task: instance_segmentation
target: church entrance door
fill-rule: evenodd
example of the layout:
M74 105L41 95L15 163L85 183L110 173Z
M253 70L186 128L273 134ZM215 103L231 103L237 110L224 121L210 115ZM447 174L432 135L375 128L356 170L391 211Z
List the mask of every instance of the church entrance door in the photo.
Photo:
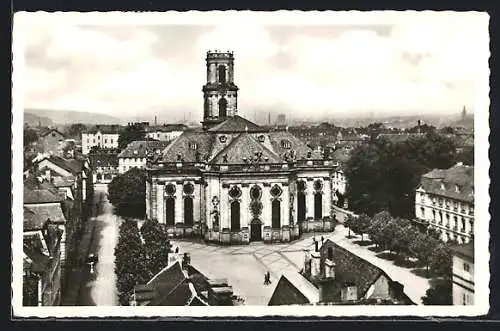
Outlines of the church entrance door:
M261 223L253 223L249 226L251 226L250 241L261 241L262 239L261 227Z

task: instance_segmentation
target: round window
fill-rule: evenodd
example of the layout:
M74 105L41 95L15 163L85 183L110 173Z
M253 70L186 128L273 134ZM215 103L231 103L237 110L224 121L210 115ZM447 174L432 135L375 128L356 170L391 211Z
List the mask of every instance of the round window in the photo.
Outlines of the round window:
M230 197L233 198L237 198L241 196L241 191L238 186L233 186L229 192Z
M189 183L188 183L184 185L183 190L185 194L189 195L193 194L194 190L194 188L193 184Z
M314 189L318 191L322 189L322 185L323 186L321 181L320 180L316 180L318 181L315 181L314 185Z
M305 182L301 181L300 181L298 182L297 183L297 189L300 191L304 191L306 189L306 185Z
M253 186L250 192L250 194L252 199L256 200L260 198L261 196L261 189L257 186Z
M282 192L281 188L277 185L275 185L271 190L271 192L270 192L272 196L276 197L280 196Z
M171 184L168 184L165 189L166 193L170 195L173 195L176 191L175 185Z

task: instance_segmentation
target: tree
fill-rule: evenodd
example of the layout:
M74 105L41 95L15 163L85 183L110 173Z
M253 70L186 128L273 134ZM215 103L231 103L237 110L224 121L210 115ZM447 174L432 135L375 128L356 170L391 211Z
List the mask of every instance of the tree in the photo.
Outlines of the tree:
M354 229L356 225L355 226L356 219L353 215L349 214L345 222L344 221L344 226L348 228L348 237L351 238L351 231L352 229L354 233L353 227Z
M150 277L146 264L147 258L145 251L140 238L139 230L136 223L132 221L125 221L120 225L119 232L119 239L115 249L115 272L117 276L117 287L119 299L121 305L128 305L130 297L135 285L144 283L148 281Z
M451 278L452 266L452 258L451 253L448 247L444 243L439 243L432 252L432 253L429 259L429 267L435 276L439 276L447 278Z
M464 165L468 165L473 166L474 164L474 146L469 146L471 147L465 147L457 156L457 160L458 162L462 162Z
M163 227L159 224L157 220L146 220L141 229L141 233L144 240L145 251L147 255L147 266L150 277L154 276L164 268L168 263L168 255L170 252L171 246L166 232Z
M424 136L413 137L401 142L393 143L383 138L372 140L367 144L361 145L353 149L345 170L347 181L347 197L354 212L361 213L365 212L368 216L372 216L382 210L387 210L396 217L410 218L414 216L414 192L423 174L434 168L446 169L455 164L456 158L455 145L452 140L431 131Z
M118 141L118 147L119 149L123 149L130 143L134 141L143 140L145 139L146 133L143 125L137 124L133 124L129 125L120 133Z
M422 299L424 305L453 305L452 294L452 284L450 280L440 283L436 285L431 287L426 291L426 295Z
M75 124L71 124L65 131L65 133L67 137L75 138L81 138L81 134L87 130L87 126L81 123L73 123Z
M32 144L30 143L36 142L38 139L38 134L32 129L28 128L24 128L23 137L24 148Z
M373 218L371 224L367 229L367 233L370 237L371 241L374 242L377 247L383 246L384 242L383 241L382 231L385 226L391 221L392 217L388 212L384 211L376 214Z
M371 218L365 214L361 214L355 221L355 226L354 224L353 232L354 232L362 237L362 241L364 241L364 234L366 234L371 224Z
M411 254L418 258L420 262L424 264L426 269L426 276L429 277L429 266L430 258L436 248L439 244L438 240L428 235L420 233L413 237L409 244L409 250Z
M143 218L145 213L145 193L146 173L143 169L133 168L128 171L114 178L108 186L109 201L115 206L117 214L124 217Z

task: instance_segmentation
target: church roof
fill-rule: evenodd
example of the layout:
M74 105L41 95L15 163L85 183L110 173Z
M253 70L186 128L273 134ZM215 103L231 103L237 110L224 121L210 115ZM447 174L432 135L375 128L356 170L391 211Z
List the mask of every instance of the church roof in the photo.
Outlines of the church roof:
M297 159L307 158L309 152L311 152L311 159L322 159L321 153L317 151L314 151L309 147L301 140L295 136L291 133L286 131L274 131L269 133L269 138L273 147L274 152L278 154L283 160L286 154L293 150ZM289 141L289 145L283 144Z
M180 155L183 162L196 162L197 155L203 159L206 156L210 153L214 137L208 132L192 130L193 131L185 131L177 138L170 143L163 151L163 155L162 162L174 162L178 161L177 156Z
M223 122L207 130L210 132L226 132L230 133L237 132L264 132L268 129L263 128L256 124L238 115L230 117Z
M230 142L227 147L218 153L211 161L212 164L222 164L226 163L231 164L241 164L245 163L244 158L251 160L258 157L264 162L273 163L281 163L282 161L276 154L267 148L261 143L256 140L253 136L247 133L240 133L237 137Z

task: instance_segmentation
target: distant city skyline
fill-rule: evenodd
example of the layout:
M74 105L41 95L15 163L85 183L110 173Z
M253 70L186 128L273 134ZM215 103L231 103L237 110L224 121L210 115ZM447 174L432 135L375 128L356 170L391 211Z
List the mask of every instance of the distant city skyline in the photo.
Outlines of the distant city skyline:
M239 114L250 119L271 112L273 119L284 113L287 120L296 119L312 120L332 117L332 113L359 116L375 115L450 114L459 113L465 105L469 113L474 111L477 71L487 62L487 27L469 13L424 13L400 14L395 12L381 20L375 20L377 13L367 13L365 23L346 24L290 25L278 25L262 20L237 24L240 13L232 13L230 22L220 17L204 21L199 25L186 24L158 25L159 21L153 19L151 25L136 24L98 25L79 16L57 15L34 16L37 20L24 22L24 108L73 110L108 114L119 118L148 117L152 118L197 121L201 120L203 103L201 88L206 79L205 54L208 49L233 50L235 57L235 81L239 88Z

